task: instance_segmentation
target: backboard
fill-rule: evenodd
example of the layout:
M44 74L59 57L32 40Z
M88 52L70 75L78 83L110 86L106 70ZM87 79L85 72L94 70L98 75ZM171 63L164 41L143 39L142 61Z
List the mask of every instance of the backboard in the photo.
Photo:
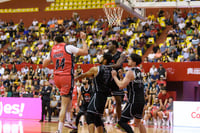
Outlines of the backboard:
M198 0L197 1L191 0L165 0L167 1L161 0L162 1L158 0L115 0L115 3L121 7L128 12L129 12L140 19L143 20L145 19L145 9L148 8L195 8L200 7L200 1Z
M121 7L125 10L133 15L138 18L142 20L145 20L145 8L137 8L135 7L136 1L137 0L115 0L115 4Z
M200 7L200 1L198 0L164 0L166 1L162 0L115 0L115 3L119 4L119 5L124 7L127 8L133 7L137 9L140 8L138 9L143 8L141 9L148 8L195 8Z

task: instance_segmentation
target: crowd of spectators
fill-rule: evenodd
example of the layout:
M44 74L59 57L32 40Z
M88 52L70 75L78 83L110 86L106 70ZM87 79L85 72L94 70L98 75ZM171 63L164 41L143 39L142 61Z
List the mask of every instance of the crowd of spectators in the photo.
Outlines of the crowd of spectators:
M78 47L82 47L82 43L80 39L80 31L83 31L87 33L87 41L89 48L89 55L81 57L76 57L75 62L80 64L97 63L99 62L99 59L102 55L107 49L109 42L114 40L118 42L119 47L118 50L127 54L134 52L141 55L144 54L145 50L153 43L154 43L164 27L161 26L159 21L152 15L145 21L141 21L136 18L128 17L123 20L120 27L114 26L112 27L108 25L107 19L100 16L96 21L92 16L87 20L81 19L78 15L71 18L52 18L47 21L44 19L41 23L34 19L31 26L25 27L22 18L18 24L16 24L11 20L8 22L0 20L1 47L7 43L10 43L10 46L2 52L0 54L0 59L1 63L6 64L20 64L24 62L32 64L41 64L47 53L49 53L54 43L53 39L56 34L60 34L64 37L66 44L70 44L74 45Z
M200 12L199 12L195 9L196 10L191 10L187 13L186 11L182 11L178 9L175 9L173 15L173 20L172 28L168 31L166 41L163 43L154 45L153 50L148 56L146 60L150 62L181 62L196 61L200 61L200 42L199 37L200 29L199 31L200 17Z
M167 91L167 87L166 89L167 83L167 73L165 69L161 63L159 66L159 68L156 68L155 65L152 65L152 66L149 71L150 72L145 72L141 65L140 64L140 69L143 70L144 78L144 84L145 98L146 102L144 120L144 124L150 124L150 122L156 126L161 126L161 123L163 126L167 126L171 125L172 127L172 117L171 113L173 110L173 104L172 102L174 98L170 96L170 95Z

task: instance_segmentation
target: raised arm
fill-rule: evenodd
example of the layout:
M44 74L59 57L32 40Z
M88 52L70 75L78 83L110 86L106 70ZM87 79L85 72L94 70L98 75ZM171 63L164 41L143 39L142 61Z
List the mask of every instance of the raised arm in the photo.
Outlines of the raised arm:
M112 70L112 76L115 81L115 82L118 86L120 89L124 89L129 83L131 80L134 80L134 77L132 71L128 71L126 74L125 78L124 79L120 81L117 77L117 72L114 70Z
M109 66L115 69L121 67L126 58L127 57L123 54L122 53L120 57L117 61L116 64L112 65Z
M50 53L45 60L44 58L44 60L42 66L44 68L48 66L51 62L51 60Z
M75 80L79 80L85 78L85 77L89 77L96 76L98 72L98 67L92 67L90 70L85 73L82 74L76 77L75 76Z
M81 32L80 35L81 40L82 38L83 48L80 48L76 54L77 55L87 55L88 53L88 47L86 41L85 43L86 35L84 32Z

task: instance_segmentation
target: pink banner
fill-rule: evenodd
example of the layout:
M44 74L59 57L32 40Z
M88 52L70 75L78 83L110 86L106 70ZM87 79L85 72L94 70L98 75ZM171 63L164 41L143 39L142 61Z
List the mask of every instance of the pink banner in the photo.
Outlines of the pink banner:
M0 97L0 118L11 118L28 119L41 119L41 114L42 110L41 105L41 99L39 98L8 98Z

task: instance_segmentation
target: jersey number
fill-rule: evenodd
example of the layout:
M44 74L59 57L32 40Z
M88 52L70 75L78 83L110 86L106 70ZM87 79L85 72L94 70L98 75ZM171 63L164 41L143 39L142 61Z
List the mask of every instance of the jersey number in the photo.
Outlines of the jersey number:
M58 69L60 67L63 69L65 65L65 58L62 58L61 63L59 63L59 59L56 60L56 69Z

